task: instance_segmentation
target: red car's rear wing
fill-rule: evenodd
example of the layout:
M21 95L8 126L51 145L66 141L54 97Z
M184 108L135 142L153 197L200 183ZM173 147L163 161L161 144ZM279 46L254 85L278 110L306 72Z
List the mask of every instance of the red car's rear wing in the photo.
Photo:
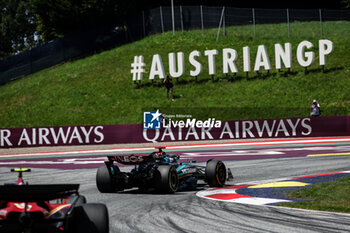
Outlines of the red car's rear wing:
M6 185L0 186L0 200L10 202L30 202L45 201L57 199L69 196L73 194L78 194L79 184L55 184L53 185L49 184L47 185Z

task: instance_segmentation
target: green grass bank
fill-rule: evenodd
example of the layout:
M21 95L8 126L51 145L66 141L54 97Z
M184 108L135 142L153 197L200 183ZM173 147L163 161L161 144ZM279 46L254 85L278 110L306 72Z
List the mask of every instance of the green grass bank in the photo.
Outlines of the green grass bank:
M343 212L350 213L350 195L349 197L350 189L350 176L334 181L326 183L320 183L316 184L311 187L299 190L292 193L287 196L291 197L305 200L309 200L307 201L290 203L286 203L280 204L282 206L298 208L318 210L324 211Z
M205 119L212 116L219 120L253 119L308 116L312 100L317 98L325 115L350 115L350 21L324 22L324 36L320 35L320 22L291 23L291 37L287 37L287 24L275 24L257 25L255 38L252 25L227 27L227 36L220 35L219 41L216 42L217 29L208 30L202 35L201 30L178 32L173 36L171 32L150 36L142 40L107 51L79 60L64 63L17 80L0 87L0 128L47 126L113 124L142 123L142 111L158 109L167 114L190 114L194 117ZM185 55L185 75L179 78L179 82L174 82L174 95L183 97L176 98L174 102L165 98L165 89L158 78L152 83L148 78L153 54L158 54L162 56L165 72L168 73L168 53L182 51ZM260 76L250 71L248 80L243 70L242 48L249 45L251 52L251 62L253 68L258 45L265 45L271 62L272 68L269 73ZM286 77L274 68L274 43L292 43L292 70ZM296 61L296 46L304 39L314 43L315 61L309 69L309 73L305 74L304 69ZM237 50L238 56L236 63L239 72L231 81L222 72L222 48L232 48ZM143 55L146 65L141 88L135 88L130 70L135 55ZM334 50L327 58L326 71L323 73L318 63L318 39L330 39L334 44ZM192 68L188 61L188 54L196 49L202 54L199 60L204 68L196 83L189 73ZM216 57L217 74L213 83L208 73L207 57L203 54L206 49L216 49L220 52Z

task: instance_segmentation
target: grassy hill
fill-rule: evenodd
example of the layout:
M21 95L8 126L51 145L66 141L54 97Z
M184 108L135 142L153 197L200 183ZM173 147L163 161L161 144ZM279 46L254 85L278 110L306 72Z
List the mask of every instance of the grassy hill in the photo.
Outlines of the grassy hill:
M257 25L257 35L254 39L252 25L228 27L226 37L220 36L219 42L216 42L217 29L206 30L204 35L198 30L177 33L174 37L171 32L151 36L140 41L97 54L80 60L64 63L9 83L0 87L0 128L42 126L142 123L142 111L158 109L167 114L191 114L195 117L204 119L211 117L222 120L288 117L308 116L312 99L317 99L321 105L324 115L350 115L350 22L338 21L324 23L324 36L320 37L320 24L316 22L302 23L298 22L291 24L291 38L287 37L287 24ZM179 79L178 83L174 81L174 95L183 97L176 98L174 102L165 98L165 88L160 85L160 80L156 79L152 84L148 79L153 54L161 54L166 72L168 72L168 52L185 52L185 75ZM242 47L249 46L251 51L251 62L253 67L257 48L261 44L266 45L272 67L268 75L259 76L251 71L248 80L242 70ZM274 69L274 44L291 42L293 51L291 73L286 76ZM315 60L307 75L296 59L296 47L302 40L309 40L314 44ZM238 51L237 67L240 72L231 81L222 74L222 48L234 48ZM135 88L130 71L134 55L144 55L146 64L146 72L140 88ZM323 73L318 64L318 39L328 39L334 42L334 50L327 58L326 72ZM188 54L194 50L199 50L203 56L199 59L204 68L196 83L189 73L192 68L188 62ZM207 58L204 54L205 49L216 49L220 52L216 57L217 74L213 83L208 74Z

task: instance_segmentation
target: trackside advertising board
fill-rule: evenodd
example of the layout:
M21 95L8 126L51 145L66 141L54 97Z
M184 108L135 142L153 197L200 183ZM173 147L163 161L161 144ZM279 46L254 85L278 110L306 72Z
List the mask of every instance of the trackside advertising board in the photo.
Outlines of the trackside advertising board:
M162 119L158 112L146 112L143 124L108 125L74 126L50 127L18 128L0 129L0 148L32 147L43 146L91 145L104 144L137 143L152 143L178 141L214 140L233 139L280 138L305 137L338 136L350 136L350 116L322 117L289 118L279 119L255 120L227 121L218 121L214 119L209 119L205 121L196 121L192 119L185 121L174 121Z

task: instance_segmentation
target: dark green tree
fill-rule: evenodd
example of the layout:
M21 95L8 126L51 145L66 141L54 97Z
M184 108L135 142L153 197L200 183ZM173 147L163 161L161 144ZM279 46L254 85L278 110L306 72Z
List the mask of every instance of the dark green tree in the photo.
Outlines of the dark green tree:
M350 8L350 0L342 0L341 2L343 7L346 8Z
M30 0L0 0L0 15L1 13L0 22L0 59L7 57L31 47L38 45L38 40L36 40L34 35L37 27L35 18L30 8Z
M48 0L31 0L32 4L33 10L36 15L38 23L38 29L46 41L47 40L51 40L71 33L88 29L123 25L127 19L135 13L137 13L144 9L158 7L161 5L170 5L170 0L150 0L146 1L132 0Z
M51 1L43 0L32 0L32 5L35 15L36 13L38 24L38 28L45 40L49 40L61 37L70 33L103 26L115 25L120 17L119 16L119 1L107 0L49 0Z

